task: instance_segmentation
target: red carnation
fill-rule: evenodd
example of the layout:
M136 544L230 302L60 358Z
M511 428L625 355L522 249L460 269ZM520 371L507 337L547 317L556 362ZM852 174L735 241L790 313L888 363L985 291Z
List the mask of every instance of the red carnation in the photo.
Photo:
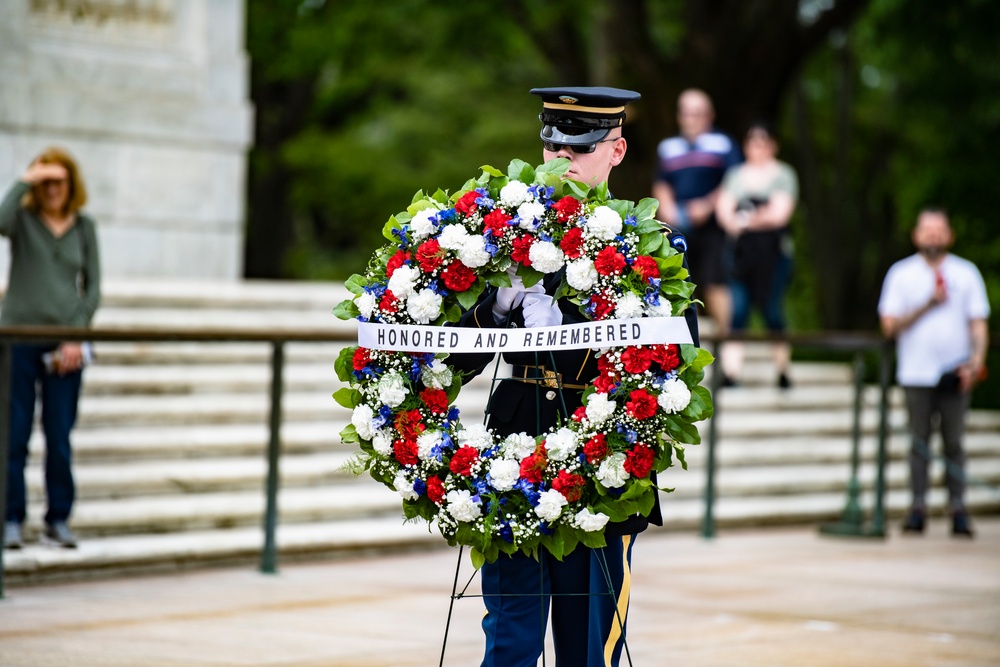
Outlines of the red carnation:
M644 281L648 281L651 278L660 278L660 273L659 268L654 259L650 256L642 255L637 257L633 264L632 269L641 276Z
M476 448L469 446L463 446L457 450L450 461L449 468L455 474L466 476L471 476L471 468L479 459L479 453Z
M602 460L607 456L608 450L605 436L602 432L587 440L583 450L589 464L593 464Z
M668 345L655 345L651 347L652 356L652 360L658 364L665 371L672 371L680 365L680 357L678 345L670 344Z
M473 190L466 193L456 202L455 209L460 213L467 215L472 215L477 209L476 199L480 198L480 194Z
M395 313L398 311L397 304L398 300L390 290L386 290L381 299L379 305L380 310L385 313Z
M534 241L534 237L527 235L523 235L512 240L512 246L511 259L526 266L530 266L531 262L529 256L530 249Z
M417 249L416 254L416 258L422 271L426 273L431 273L443 263L444 254L439 243L436 239L429 239L421 244Z
M476 277L473 271L459 260L454 260L446 267L442 273L442 278L446 287L456 292L463 292L469 289L476 281Z
M607 318L614 310L614 303L603 294L595 294L590 297L591 304L593 305L594 315L594 320L602 320Z
M512 218L501 209L496 209L485 216L483 220L484 228L492 231L494 237L498 238L503 236L508 227L507 222Z
M622 354L621 359L625 370L629 373L635 374L644 372L649 369L652 359L652 352L649 348L640 346L628 347Z
M405 439L412 440L425 431L426 426L422 421L422 417L419 410L416 409L412 410L399 412L396 417L394 423L395 430Z
M402 465L416 465L418 461L418 449L415 440L396 440L393 444L393 450L396 460Z
M644 478L648 476L652 468L654 460L654 454L652 449L644 444L638 442L631 451L627 452L625 461L623 465L625 470L637 478Z
M352 358L354 371L362 371L367 366L371 359L370 350L363 347L358 347L355 351Z
M578 227L573 227L565 234L559 244L564 253L567 258L574 259L579 258L582 252L584 241L582 230Z
M449 401L446 392L440 389L426 388L420 394L420 398L432 413L439 414L447 413Z
M557 476L552 483L552 488L562 494L568 502L574 502L580 499L587 481L581 476L568 472L565 470L560 470Z
M543 480L544 472L548 462L547 454L543 443L536 448L535 452L521 461L520 468L520 477L532 483L539 483Z
M653 416L656 412L658 405L655 397L645 389L635 389L630 394L630 399L626 404L626 409L629 414L639 420L646 419Z
M580 201L571 196L566 196L561 199L552 206L552 209L556 211L559 222L566 222L580 211L581 205Z
M602 275L608 276L620 273L626 264L624 255L619 252L615 246L607 246L596 255L595 260L595 269Z
M610 393L615 387L617 381L614 377L606 375L602 375L595 379L593 383L597 391L604 394Z
M572 418L574 421L579 422L583 421L586 417L586 406L580 406L573 412Z
M437 476L432 476L427 479L426 488L427 497L436 504L440 504L443 500L445 496L445 490L442 480Z
M387 277L391 277L396 269L405 264L405 262L411 259L411 256L409 252L405 252L401 250L398 250L388 261L386 267L386 273Z

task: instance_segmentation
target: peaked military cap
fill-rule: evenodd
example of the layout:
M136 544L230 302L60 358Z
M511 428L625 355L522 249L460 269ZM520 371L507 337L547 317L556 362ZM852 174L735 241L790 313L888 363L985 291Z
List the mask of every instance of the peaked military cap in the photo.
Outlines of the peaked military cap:
M543 124L540 135L543 141L566 145L582 145L595 143L605 138L612 128L622 126L625 118L625 105L640 99L640 94L633 91L609 87L552 87L548 88L533 88L530 92L542 98L543 109L539 117Z

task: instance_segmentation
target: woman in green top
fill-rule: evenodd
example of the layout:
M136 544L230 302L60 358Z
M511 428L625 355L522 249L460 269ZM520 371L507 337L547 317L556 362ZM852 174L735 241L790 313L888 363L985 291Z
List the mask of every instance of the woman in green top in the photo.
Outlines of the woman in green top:
M10 239L11 261L7 290L0 312L0 326L35 325L89 326L100 300L99 255L94 221L79 211L86 201L86 190L74 159L60 148L49 148L34 160L18 182L11 187L0 204L0 234ZM46 441L45 474L47 501L45 537L63 546L74 547L77 541L67 525L75 494L71 465L70 432L75 424L83 367L87 360L88 348L76 342L13 345L11 361L10 438L4 542L7 548L19 548L22 543L21 527L26 517L26 495L24 471L33 422L36 393L40 390L42 409L41 419Z
M751 126L744 141L745 162L728 171L721 186L716 209L717 219L730 238L735 239L734 264L730 286L733 306L732 332L744 330L749 324L751 306L759 309L769 330L774 334L785 331L784 299L791 272L791 256L788 224L796 205L798 193L798 183L795 171L787 164L776 159L778 145L768 125L758 123ZM738 380L742 364L743 351L740 343L728 343L722 348L721 363L725 376L724 383L735 384ZM777 385L785 390L792 385L789 376L790 348L787 343L775 343L773 352L778 374Z

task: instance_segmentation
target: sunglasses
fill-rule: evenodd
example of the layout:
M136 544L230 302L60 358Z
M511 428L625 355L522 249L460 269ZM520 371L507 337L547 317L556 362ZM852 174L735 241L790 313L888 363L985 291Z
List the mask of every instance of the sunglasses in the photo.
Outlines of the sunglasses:
M546 151L553 152L558 152L561 148L565 146L571 149L574 153L581 154L589 154L595 151L598 143L612 142L617 140L617 138L611 138L598 141L590 144L574 145L561 144L542 140L543 147Z

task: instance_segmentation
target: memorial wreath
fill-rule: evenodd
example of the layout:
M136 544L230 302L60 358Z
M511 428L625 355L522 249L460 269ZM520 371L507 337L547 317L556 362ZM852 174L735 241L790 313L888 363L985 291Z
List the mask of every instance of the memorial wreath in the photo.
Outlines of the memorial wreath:
M657 489L652 477L678 461L686 468L683 445L701 441L694 423L712 416L711 394L700 384L712 355L688 343L605 347L598 357L599 374L583 393L584 405L558 426L539 436L517 433L501 439L481 424L464 424L454 403L464 379L443 353L355 346L345 348L335 363L339 379L349 385L333 394L337 402L353 411L351 423L341 433L344 442L360 445L349 466L357 474L366 472L401 495L405 517L433 522L450 544L470 546L477 565L503 553L549 551L559 559L579 545L603 547L605 523L652 511ZM389 218L382 233L391 242L375 252L364 275L354 275L345 283L354 296L338 305L334 312L342 319L401 326L453 324L482 297L488 286L510 286L513 270L527 288L554 272L562 278L555 296L571 299L591 321L677 316L690 306L694 286L687 278L682 256L668 243L662 227L655 219L656 200L612 200L605 183L594 188L563 178L570 162L561 158L536 167L514 159L506 175L488 165L457 192L417 193L407 209Z

